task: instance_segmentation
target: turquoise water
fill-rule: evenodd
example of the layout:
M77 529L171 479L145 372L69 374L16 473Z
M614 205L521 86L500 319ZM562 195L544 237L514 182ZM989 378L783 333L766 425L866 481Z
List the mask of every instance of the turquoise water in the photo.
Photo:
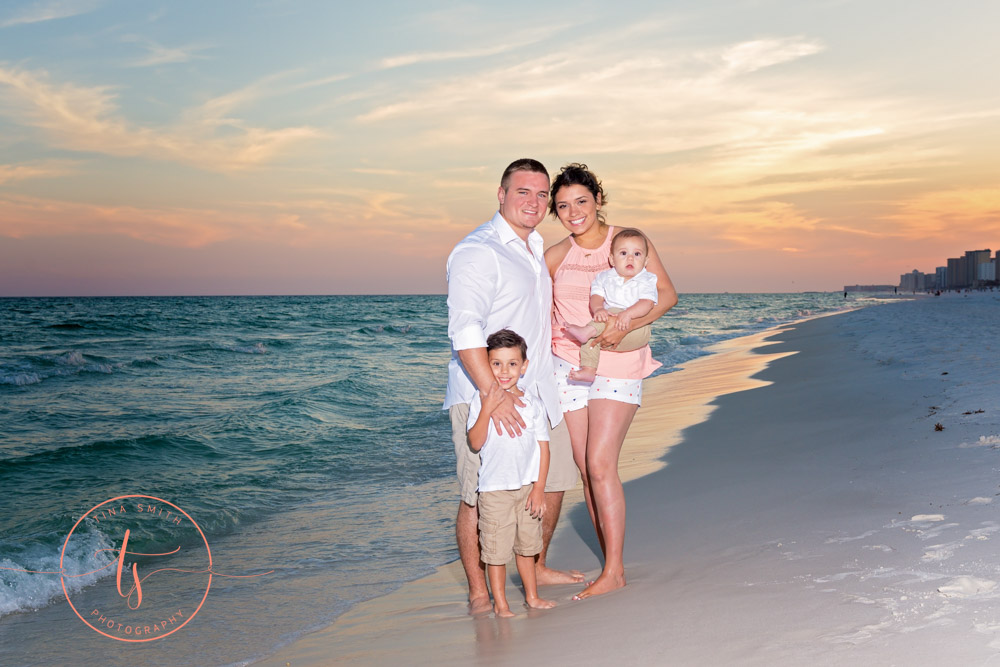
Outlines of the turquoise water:
M315 627L323 626L358 602L385 593L457 557L453 542L453 463L446 415L441 410L449 354L443 296L327 297L49 298L0 299L0 568L0 637L0 664L80 663L80 656L102 654L102 664L233 664L264 655ZM154 496L177 504L197 521L211 546L215 572L260 576L249 579L214 578L205 607L177 636L137 646L110 641L85 626L68 607L58 575L25 573L17 570L58 571L62 544L78 519L98 502L128 493ZM716 342L807 316L859 305L838 294L685 294L676 308L654 326L652 349L667 373ZM63 566L74 573L92 569L94 551L116 546L122 539L105 525L88 519L77 529ZM107 591L111 570L68 580L74 603L96 604ZM169 547L174 539L167 526L151 523L133 537L146 545ZM176 564L177 555L145 559L159 568Z

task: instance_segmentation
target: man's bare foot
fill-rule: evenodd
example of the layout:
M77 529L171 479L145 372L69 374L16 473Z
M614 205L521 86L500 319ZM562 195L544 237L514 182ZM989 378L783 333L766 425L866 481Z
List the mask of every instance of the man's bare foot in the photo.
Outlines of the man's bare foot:
M596 368L584 367L582 369L570 371L568 375L569 379L574 381L590 383L594 382L596 375Z
M597 335L598 335L597 329L591 325L575 325L564 323L564 329L567 333L581 344L586 342Z
M502 607L494 605L494 612L497 618L508 618L516 616L507 606Z
M564 571L556 570L540 565L536 565L535 571L536 575L536 581L538 585L553 585L578 583L584 581L584 574L578 570Z
M492 604L489 596L479 597L470 599L468 605L469 611L469 615L476 616L487 613L492 609Z
M558 605L556 602L549 600L543 599L539 597L533 598L526 598L526 603L529 608L536 609L550 609Z
M598 595L604 594L623 587L627 584L624 575L614 575L602 573L599 577L586 588L578 594L573 596L572 600L581 600Z

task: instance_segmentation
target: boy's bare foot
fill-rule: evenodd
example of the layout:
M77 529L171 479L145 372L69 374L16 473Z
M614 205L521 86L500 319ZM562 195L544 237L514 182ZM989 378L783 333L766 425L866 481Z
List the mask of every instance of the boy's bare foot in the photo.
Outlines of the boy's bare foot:
M569 379L574 381L592 383L596 377L596 368L584 367L582 369L570 371L568 375Z
M487 613L491 610L492 604L489 596L479 597L470 599L468 605L469 611L469 615L476 616Z
M578 583L584 581L584 574L578 570L565 571L555 570L544 566L536 565L535 571L536 575L536 581L538 585L553 585Z
M602 573L599 577L586 588L578 594L573 596L572 600L581 600L598 595L604 594L623 587L626 585L624 574L616 575Z
M494 605L494 612L497 618L508 618L516 616L507 606L501 607Z
M598 334L596 328L591 325L575 325L564 323L564 329L572 338L583 344Z
M526 598L526 603L529 608L536 609L550 609L558 605L553 601L536 597L532 599Z

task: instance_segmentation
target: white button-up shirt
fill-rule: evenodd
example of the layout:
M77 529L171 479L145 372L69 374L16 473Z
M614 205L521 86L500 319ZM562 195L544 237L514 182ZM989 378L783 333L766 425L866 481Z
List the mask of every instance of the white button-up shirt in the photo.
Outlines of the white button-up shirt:
M528 236L528 248L498 211L493 218L473 231L454 248L447 261L448 302L448 332L452 349L444 408L461 403L471 403L478 389L460 363L458 350L485 348L487 336L501 329L510 328L526 340L529 364L520 384L540 397L553 427L563 418L557 396L551 350L551 320L552 284L543 257L543 240L536 230Z
M658 297L656 282L657 276L643 268L638 274L627 280L621 276L613 268L602 272L595 277L591 285L591 295L601 295L605 300L605 307L626 309L641 299L651 299L656 305Z

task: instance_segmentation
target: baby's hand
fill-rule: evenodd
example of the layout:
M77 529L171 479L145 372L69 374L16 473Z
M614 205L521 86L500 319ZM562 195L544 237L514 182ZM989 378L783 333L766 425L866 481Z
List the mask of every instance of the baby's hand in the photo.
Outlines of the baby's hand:
M599 322L607 322L611 315L606 309L600 308L594 312L593 317L594 321Z
M536 483L529 494L525 508L533 518L542 518L545 509L544 500L544 488L540 486Z
M621 331L628 331L632 319L631 315L626 312L622 312L617 315L617 319L615 325L616 328Z

